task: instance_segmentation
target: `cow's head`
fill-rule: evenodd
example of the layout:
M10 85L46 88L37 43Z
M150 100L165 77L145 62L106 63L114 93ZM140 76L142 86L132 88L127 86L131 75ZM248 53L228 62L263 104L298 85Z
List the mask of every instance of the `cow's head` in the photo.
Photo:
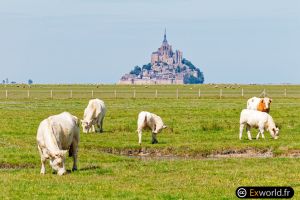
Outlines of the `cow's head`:
M273 128L270 130L271 135L274 139L278 139L279 135L279 128L277 127Z
M162 120L160 119L156 122L154 134L155 132L156 134L162 131L162 129L163 129L167 128L166 124L165 126Z
M51 153L50 156L50 164L53 170L57 171L58 176L59 175L62 175L66 173L65 165L65 161L67 150L61 150L54 153Z
M83 128L83 132L86 133L87 133L92 126L93 124L93 120L81 120L81 124Z
M273 100L267 97L264 97L262 100L262 101L264 104L265 111L266 109L268 111L270 109L270 105L272 101Z

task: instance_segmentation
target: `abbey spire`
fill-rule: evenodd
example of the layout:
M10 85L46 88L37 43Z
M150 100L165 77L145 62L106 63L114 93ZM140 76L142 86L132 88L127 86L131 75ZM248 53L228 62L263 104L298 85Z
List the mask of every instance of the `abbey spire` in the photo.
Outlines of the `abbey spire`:
M164 38L163 43L167 43L166 34L166 29L165 27Z

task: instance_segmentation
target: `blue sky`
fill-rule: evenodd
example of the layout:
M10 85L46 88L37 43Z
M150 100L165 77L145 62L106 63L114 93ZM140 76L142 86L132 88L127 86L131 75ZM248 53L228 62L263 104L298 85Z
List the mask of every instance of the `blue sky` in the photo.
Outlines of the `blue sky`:
M116 83L123 74L128 72L136 65L142 65L150 62L150 55L161 45L165 26L167 30L167 39L174 49L179 49L183 51L183 56L201 69L204 73L206 83L287 83L300 84L300 1L296 0L212 0L208 1L196 0L106 0L11 0L7 1L1 0L0 8L0 81L8 77L10 81L25 82L30 78L36 83Z

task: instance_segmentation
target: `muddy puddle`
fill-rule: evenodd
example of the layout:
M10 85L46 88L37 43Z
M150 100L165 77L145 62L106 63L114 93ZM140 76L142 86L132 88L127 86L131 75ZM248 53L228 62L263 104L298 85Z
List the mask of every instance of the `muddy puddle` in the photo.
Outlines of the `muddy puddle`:
M209 153L195 153L195 152L176 154L174 150L170 148L166 149L149 149L145 148L137 149L128 149L101 148L99 151L111 154L118 155L126 156L130 158L145 160L179 160L202 159L214 159L237 158L271 158L275 157L294 158L300 158L300 150L292 150L285 153L279 155L273 153L272 149L254 149L256 148L240 149L236 150L236 149L229 150L217 151Z

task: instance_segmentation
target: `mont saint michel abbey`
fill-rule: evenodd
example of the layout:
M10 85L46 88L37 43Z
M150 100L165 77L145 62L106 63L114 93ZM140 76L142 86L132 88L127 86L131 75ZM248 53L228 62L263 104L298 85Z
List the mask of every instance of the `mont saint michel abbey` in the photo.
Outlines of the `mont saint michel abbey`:
M151 56L151 64L156 68L160 66L158 64L162 62L166 63L169 65L176 67L181 65L182 61L182 52L178 50L176 50L174 54L174 51L173 53L172 46L168 44L166 37L166 31L165 29L164 39L160 48L158 48L158 51L152 53Z
M183 58L183 53L179 50L173 51L172 46L168 43L167 39L166 30L165 30L163 39L162 44L157 50L151 54L151 63L146 64L141 67L135 66L133 70L128 74L123 75L120 80L118 84L186 84L191 83L196 84L203 83L204 80L203 75L199 68L195 67L191 62Z

